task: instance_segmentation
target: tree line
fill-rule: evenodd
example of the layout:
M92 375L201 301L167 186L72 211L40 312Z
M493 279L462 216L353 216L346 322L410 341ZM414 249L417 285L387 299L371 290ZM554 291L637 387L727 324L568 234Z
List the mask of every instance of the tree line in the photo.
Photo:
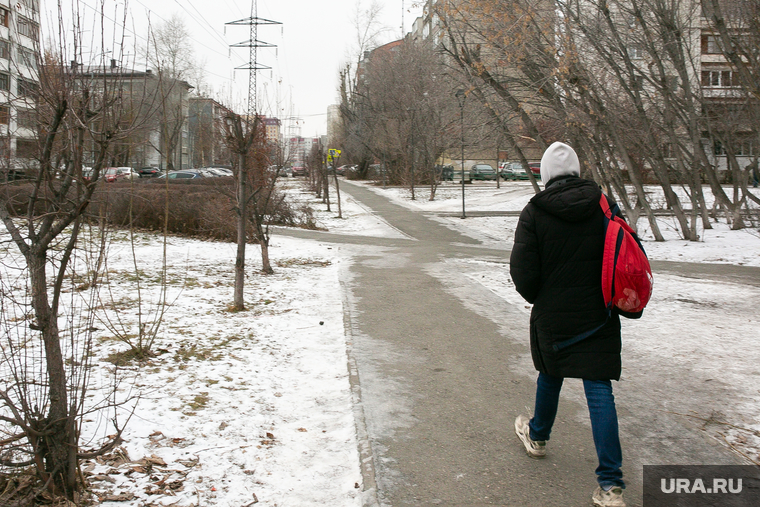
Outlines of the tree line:
M467 2L429 2L430 36L417 39L413 34L361 56L341 72L342 139L346 150L364 169L380 161L398 184L417 180L433 169L436 160L446 153L455 161L462 127L468 152L507 151L510 159L526 163L537 160L544 149L556 139L571 143L579 153L585 173L613 194L630 221L647 220L656 240L663 240L645 184L659 184L683 238L697 241L699 228L711 229L710 220L722 214L734 230L745 227L750 205L760 204L760 199L747 188L757 175L760 140L757 125L760 118L760 6L751 0L713 0L674 2L663 0L475 0ZM454 96L458 89L464 90L467 102L461 107ZM465 107L466 124L459 126L459 108ZM713 206L707 205L706 187L713 196Z

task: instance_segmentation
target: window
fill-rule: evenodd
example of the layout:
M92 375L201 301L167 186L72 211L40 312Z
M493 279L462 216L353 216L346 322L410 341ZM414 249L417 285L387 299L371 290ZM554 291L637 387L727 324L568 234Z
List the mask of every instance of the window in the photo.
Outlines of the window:
M19 15L17 22L17 29L19 34L30 38L34 40L38 40L38 28L37 24L25 17Z
M32 109L19 109L17 112L17 126L20 128L24 128L32 130L36 129L37 125L37 117L36 110Z
M18 50L19 60L21 64L31 69L37 69L37 55L33 50L19 46Z
M748 157L753 156L754 152L753 145L753 140L745 140L741 141L737 141L735 148L735 156L746 156Z
M677 146L671 143L665 143L662 148L664 157L667 158L676 158L677 152L678 154L678 150Z
M7 27L9 27L9 12L6 8L0 7L0 25Z
M21 0L21 3L33 12L35 13L38 12L38 0Z
M714 35L702 35L701 42L701 50L702 54L723 54L718 43L718 36Z
M37 157L38 147L37 141L33 139L17 139L16 144L16 156L20 158L25 158L29 159Z
M0 39L0 59L10 60L10 42L5 40Z
M0 91L9 91L10 87L10 77L8 74L0 72Z
M20 97L25 97L33 99L36 99L39 92L39 85L36 83L27 79L19 78L17 82L17 95Z
M702 71L701 78L702 86L708 88L724 88L738 86L738 79L735 78L733 71L727 70L715 70L713 71Z
M9 106L3 106L0 106L0 125L8 125L10 120L10 110Z
M733 155L739 157L752 157L757 150L754 147L753 139L737 139L730 143L733 150ZM717 156L727 156L727 150L721 141L716 140L714 143L714 154Z

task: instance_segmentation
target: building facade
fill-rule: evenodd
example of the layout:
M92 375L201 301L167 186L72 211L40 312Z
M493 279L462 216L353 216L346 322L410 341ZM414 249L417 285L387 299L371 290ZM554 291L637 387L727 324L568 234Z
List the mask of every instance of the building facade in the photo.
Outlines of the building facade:
M213 99L205 97L191 97L188 101L189 163L191 167L227 166L232 164L232 155L223 138L223 123L230 115L234 114L230 109Z
M8 0L0 0L0 170L5 178L11 178L36 164L35 160L37 151L37 117L36 113L39 90L39 16L39 0L21 0L12 2Z
M148 69L144 71L124 68L112 59L109 66L84 66L75 62L71 62L71 72L83 85L97 94L107 87L109 96L119 99L118 112L124 119L122 126L128 130L128 134L114 143L108 166L126 166L134 168L153 167L164 170L184 169L191 166L190 154L191 144L188 123L191 85L185 81L164 77ZM96 149L85 149L84 164L91 165Z

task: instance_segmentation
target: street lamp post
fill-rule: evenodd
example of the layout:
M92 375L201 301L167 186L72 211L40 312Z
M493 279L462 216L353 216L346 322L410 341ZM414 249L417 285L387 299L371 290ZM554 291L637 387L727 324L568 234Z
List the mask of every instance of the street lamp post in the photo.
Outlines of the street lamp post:
M458 100L460 108L461 141L461 176L462 198L462 219L466 219L465 206L465 178L464 139L464 123L463 110L466 97L466 93L462 88L456 91L455 95Z

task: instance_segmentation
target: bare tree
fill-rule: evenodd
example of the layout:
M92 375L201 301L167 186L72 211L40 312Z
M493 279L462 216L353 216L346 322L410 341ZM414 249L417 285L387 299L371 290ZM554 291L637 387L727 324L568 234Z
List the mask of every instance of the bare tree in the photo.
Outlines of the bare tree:
M362 76L353 95L353 103L344 117L348 139L352 142L360 142L362 148L374 159L383 160L388 170L388 182L407 185L414 198L415 186L424 180L431 183L430 197L434 198L436 185L435 162L456 139L451 127L454 120L458 118L454 95L434 48L426 41L403 40L376 48L362 60Z
M248 227L253 226L253 239L261 246L262 272L266 274L273 273L269 256L270 224L272 217L271 209L281 202L282 197L278 197L275 191L275 185L279 170L276 166L270 170L271 148L266 142L266 134L260 115L247 119L230 112L227 117L224 125L227 145L236 157L234 168L236 185L237 243L237 250L235 268L235 287L233 308L236 312L244 310L245 251L249 236Z
M81 57L82 33L75 30L73 48L60 43L56 50L47 52L38 70L38 87L24 91L24 100L36 102L40 125L32 172L23 186L4 184L0 188L0 217L23 262L21 268L28 290L20 292L13 287L3 286L4 354L1 365L5 380L0 388L0 419L5 425L13 445L2 456L3 466L33 466L44 490L74 500L80 488L77 478L78 461L105 452L117 443L121 428L117 428L117 436L91 452L84 452L80 447L78 431L82 416L86 413L85 394L90 383L88 372L92 327L86 323L91 317L70 314L72 307L64 304L64 294L75 294L76 280L72 275L74 258L79 255L86 215L103 170L117 144L138 127L128 109L129 98L123 82L105 74L81 73L78 65L69 65L66 55ZM62 6L58 3L59 25L64 27ZM85 159L92 165L91 173L82 172ZM15 307L20 320L13 319L9 307Z
M160 142L157 148L163 155L167 170L174 170L177 165L183 167L183 134L187 127L188 106L187 93L192 87L187 81L191 75L199 75L194 64L190 33L181 17L175 14L151 33L152 49L148 51L150 63L156 66L158 77L158 93L161 99L159 112Z

